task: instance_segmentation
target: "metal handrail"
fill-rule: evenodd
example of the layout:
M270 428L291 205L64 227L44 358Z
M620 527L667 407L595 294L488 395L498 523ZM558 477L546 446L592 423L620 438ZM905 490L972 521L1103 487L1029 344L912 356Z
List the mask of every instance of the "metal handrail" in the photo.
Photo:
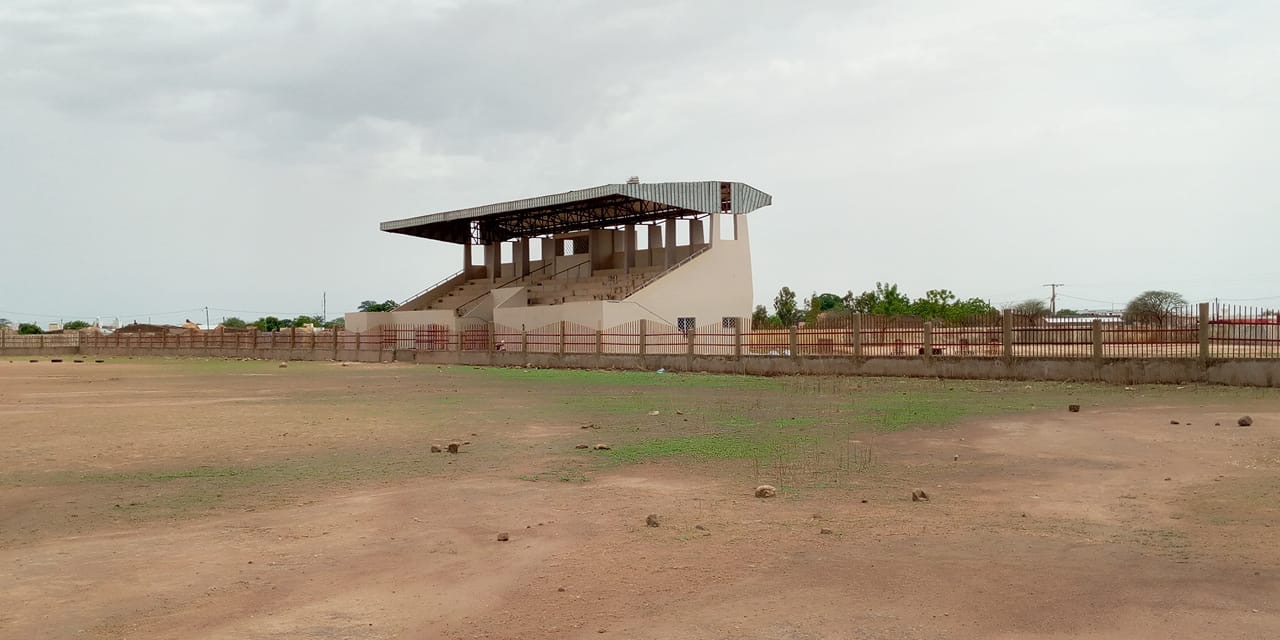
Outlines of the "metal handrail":
M712 244L704 244L699 248L691 252L690 255L659 272L652 277L647 279L630 291L629 296L634 294L666 275L689 262L711 248Z
M443 285L457 277L465 274L466 269L462 269L425 288L417 293L407 298L402 302L397 305L398 307L408 303Z
M502 288L520 281L526 278L530 278L532 284L532 279L534 275L554 265L554 261L550 261L536 269L532 271L526 276L518 276L510 280L492 287L460 305L456 309L456 315L463 317L470 313L470 310L463 311L467 306L480 300L490 293L493 289ZM551 278L564 272L562 271L552 275Z

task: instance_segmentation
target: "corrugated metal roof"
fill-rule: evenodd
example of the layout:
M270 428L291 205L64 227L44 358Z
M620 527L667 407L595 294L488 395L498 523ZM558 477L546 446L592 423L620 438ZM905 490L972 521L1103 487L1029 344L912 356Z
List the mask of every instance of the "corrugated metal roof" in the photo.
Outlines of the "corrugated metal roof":
M494 217L517 218L522 212L553 213L560 207L577 209L590 208L590 201L599 200L603 211L606 202L615 206L618 202L633 201L650 202L691 213L725 213L744 214L771 204L771 196L748 185L739 182L700 181L694 182L641 183L635 184L610 184L573 191L383 222L380 227L383 231L405 233L462 243L460 230L472 222ZM721 184L729 184L729 211L723 211L721 199Z

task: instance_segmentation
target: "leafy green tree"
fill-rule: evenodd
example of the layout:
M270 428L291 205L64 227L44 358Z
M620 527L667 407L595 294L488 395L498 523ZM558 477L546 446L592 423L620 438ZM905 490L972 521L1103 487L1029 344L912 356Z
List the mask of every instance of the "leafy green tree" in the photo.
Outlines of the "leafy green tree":
M249 324L242 319L237 317L227 317L222 321L222 326L228 328L246 328Z
M779 295L775 298L773 303L775 314L782 326L787 327L794 326L800 318L800 314L796 302L796 295L790 288L785 286L780 289Z
M394 300L387 300L380 303L373 300L367 300L361 302L358 307L358 311L363 312L388 312L393 311L399 306Z
M345 318L340 317L329 321L324 324L324 329L345 329Z
M324 326L324 321L322 317L316 316L301 315L291 321L291 325L295 327L302 327L308 324L311 324L318 328Z
M908 297L900 292L896 284L888 284L877 282L875 290L863 292L853 299L852 309L858 313L892 316L911 314L911 302Z
M253 324L259 331L268 332L278 331L285 326L282 320L273 316L267 316L257 320Z
M1059 309L1055 315L1058 317L1079 317L1083 315L1078 311L1070 309Z
M952 307L956 301L956 296L949 289L928 290L924 297L918 299L910 305L910 313L925 320L934 320L947 318Z
M32 323L20 323L18 327L18 334L29 335L41 334L45 332L37 325Z
M1175 292L1162 290L1151 290L1138 295L1127 304L1123 316L1125 321L1138 323L1163 325L1172 314L1173 310L1177 307L1186 305L1187 301L1182 295Z
M63 329L67 331L76 331L87 328L92 325L88 322L81 320L74 320L64 324Z
M771 325L771 318L766 308L762 305L756 305L752 314L752 329L762 329Z
M816 321L821 314L833 310L843 309L844 305L842 297L832 293L815 294L810 297L805 310L804 315L807 323L812 323Z

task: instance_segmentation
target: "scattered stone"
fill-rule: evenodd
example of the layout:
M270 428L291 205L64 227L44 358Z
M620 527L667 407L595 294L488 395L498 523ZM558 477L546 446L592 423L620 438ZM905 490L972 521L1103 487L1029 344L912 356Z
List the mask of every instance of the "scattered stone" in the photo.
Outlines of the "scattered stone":
M1246 427L1252 425L1253 421L1251 417L1247 415L1240 417L1237 421L1238 426Z
M1165 476L1164 481L1171 481L1171 477L1166 477Z
M822 519L822 514L818 513L814 513L811 517L816 520L818 520Z
M1173 425L1178 425L1180 424L1179 421L1175 420L1170 420L1170 424Z
M505 542L509 540L509 534L506 532L502 532L497 535L497 541Z
M929 497L922 489L917 489L912 491L911 498L913 502L925 501L929 501Z
M770 485L759 485L755 491L755 497L760 498L774 498L777 494L777 489Z
M869 502L868 501L867 499L861 499L861 503L865 504Z
M454 442L447 445L447 449L449 453L454 454L460 453L459 452L460 447L459 443Z
M650 527L659 527L660 523L657 514L649 514L646 518L646 525Z
M611 446L607 444L601 443L596 444L593 447L594 450L610 450Z
M589 449L590 445L583 443L584 444L579 444L575 446L575 449Z
M655 410L647 412L649 416L655 416L660 415L660 411Z
M83 363L86 361L79 359L75 359L77 360L73 360L73 363Z
M28 361L31 363L37 363L40 361L36 359L32 359Z
M684 415L684 412L679 410L675 411L676 415Z
M696 524L698 525L695 525L694 529L700 531L707 531L706 527L700 524Z
M96 363L103 363L106 361L104 360L99 359L94 361Z
M53 363L61 363L64 361L61 359L51 359L50 362Z
M1221 426L1221 424L1220 422L1216 422L1215 421L1214 426Z
M824 528L820 529L820 534L833 534L833 530L829 528Z
M464 446L467 446L471 444L471 441L465 441L461 444Z
M582 426L581 428L584 429L599 429L599 428L596 424L592 423L591 424L587 424Z
M348 367L349 365L349 363L344 362L340 364L342 365L340 366L344 367Z
M1080 410L1080 405L1076 404L1070 404L1068 407L1069 412L1079 412Z
M279 368L287 368L288 366L288 364L284 362L282 362L279 364Z
M559 592L565 592L565 588L564 587L560 587L556 590Z
M956 455L953 456L953 461L958 462L959 457L957 453Z
M434 444L430 446L430 452L433 453L439 453L443 451L443 449L440 445L436 445Z

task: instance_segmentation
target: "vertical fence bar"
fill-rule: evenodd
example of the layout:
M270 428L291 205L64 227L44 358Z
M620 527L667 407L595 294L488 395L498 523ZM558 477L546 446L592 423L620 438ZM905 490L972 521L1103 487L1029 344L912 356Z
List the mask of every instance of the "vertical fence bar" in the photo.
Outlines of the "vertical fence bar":
M798 328L794 325L789 328L789 345L790 355L793 357L799 357L798 342Z
M697 330L696 327L690 327L686 334L686 353L691 356L695 354Z
M595 332L595 354L600 356L603 352L603 331L598 328Z
M647 319L639 319L639 354L643 356L647 351L647 341L648 323Z
M1103 357L1103 345L1102 322L1099 318L1094 318L1091 322L1092 352L1092 358L1097 362L1101 361Z
M558 354L562 356L566 353L566 321L562 320L558 322L559 328Z
M735 320L734 329L734 358L739 360L742 356L743 338L742 326L744 318L739 318Z
M860 313L852 316L852 337L852 355L859 358L863 356L862 316Z

